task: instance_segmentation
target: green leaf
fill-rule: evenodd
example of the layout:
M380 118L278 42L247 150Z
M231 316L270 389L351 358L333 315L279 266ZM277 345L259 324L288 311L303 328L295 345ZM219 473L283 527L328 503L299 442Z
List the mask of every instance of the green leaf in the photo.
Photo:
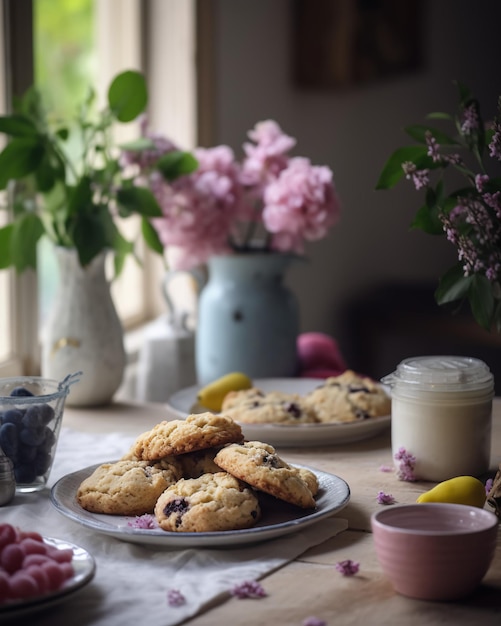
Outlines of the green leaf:
M426 118L431 119L439 119L453 121L454 117L451 115L447 113L443 112L433 112L427 115L426 114Z
M11 116L0 116L0 132L13 136L22 137L33 137L38 135L37 129L34 123L27 117L20 115L13 115Z
M157 253L161 255L163 254L164 248L156 230L148 220L142 217L141 225L141 229L143 237L146 243L150 249Z
M71 231L72 238L78 253L80 264L84 267L90 263L92 259L105 249L112 249L117 235L117 228L108 212L107 208L103 207L90 213L80 213L76 214Z
M415 229L419 229L430 235L444 235L443 225L439 217L439 210L436 205L429 207L431 206L424 204L417 212L411 224L411 228Z
M115 236L113 247L115 253L114 258L114 271L115 277L118 277L121 273L124 267L126 258L130 254L134 253L134 244L126 240L117 229Z
M486 330L490 330L494 312L494 298L492 288L492 283L484 276L476 274L471 277L472 280L468 290L468 297L471 309L477 323Z
M404 172L402 168L402 164L409 161L414 162L419 169L433 167L433 162L431 158L427 156L427 148L424 146L407 146L398 149L390 156L383 168L376 186L376 190L389 189L395 186L398 181L404 176Z
M0 229L0 269L5 269L11 266L13 263L11 256L11 243L13 228L14 228L12 222Z
M120 149L126 151L140 151L148 149L155 149L155 143L150 138L144 137L137 138L138 139L124 143L119 146Z
M117 190L117 202L130 213L136 213L148 217L162 217L162 211L153 193L147 188L135 186L124 187Z
M68 195L68 200L67 213L70 217L79 213L88 212L93 205L93 199L92 182L89 176L83 176L78 182L76 186L72 187L68 187L69 194Z
M191 153L179 151L173 151L164 155L157 161L156 166L166 180L170 181L174 180L180 176L189 174L196 170L198 166L198 162L194 156Z
M426 144L426 133L431 133L431 134L439 144L448 145L458 145L458 143L452 138L446 134L436 129L427 126L419 125L414 125L405 128L405 132L410 136L417 141L421 143Z
M50 191L54 185L58 177L59 172L57 168L53 168L48 157L45 153L38 167L35 172L36 181L38 190L43 193Z
M466 297L473 278L472 276L465 277L463 267L461 263L458 263L447 271L441 278L438 286L435 292L435 298L438 304L440 305L462 299Z
M128 70L116 76L110 85L108 93L108 100L109 106L114 116L121 122L129 122L135 119L146 107L148 100L148 96L145 78L140 72Z
M0 189L5 189L9 181L20 179L35 171L39 165L44 155L44 151L43 146L37 138L16 138L9 142L0 154Z
M34 213L27 213L16 220L13 224L13 229L11 239L11 262L19 273L30 267L36 270L37 262L37 245L38 241L45 231L43 224L39 216Z

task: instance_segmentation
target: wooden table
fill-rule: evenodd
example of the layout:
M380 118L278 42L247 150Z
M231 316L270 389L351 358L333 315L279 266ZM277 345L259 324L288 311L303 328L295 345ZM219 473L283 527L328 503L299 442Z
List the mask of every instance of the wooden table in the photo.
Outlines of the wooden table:
M287 626L302 623L304 617L313 615L331 625L341 626L354 624L396 626L452 624L457 625L475 624L499 626L501 619L501 544L499 540L494 561L480 588L471 596L460 601L443 603L413 600L396 594L382 572L376 558L370 528L370 515L382 506L376 500L379 491L392 494L399 504L414 503L418 494L432 487L430 483L412 483L399 481L393 472L383 472L380 467L392 465L390 429L367 441L337 446L306 448L278 448L279 453L287 461L300 463L338 475L347 481L351 490L350 503L338 514L349 521L348 530L307 552L293 562L265 578L262 582L268 597L245 602L234 598L189 621L192 626L217 626L233 624L255 626L272 624ZM105 409L66 409L64 424L70 428L92 433L117 432L137 435L168 416L163 405L115 404ZM493 475L501 462L501 397L494 400L491 466ZM352 577L344 577L336 571L334 565L345 558L361 563L359 573Z

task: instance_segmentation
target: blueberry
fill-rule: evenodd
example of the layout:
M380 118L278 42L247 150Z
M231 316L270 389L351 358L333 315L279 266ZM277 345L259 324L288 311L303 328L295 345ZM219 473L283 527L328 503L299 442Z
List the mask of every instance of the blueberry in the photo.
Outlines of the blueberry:
M11 423L20 428L24 413L22 410L16 409L7 409L3 415L2 422L4 424Z
M164 508L164 514L167 516L174 514L177 514L176 522L175 523L176 527L180 526L182 522L182 517L185 512L190 508L189 502L184 498L176 498L167 504Z
M34 394L26 388L19 386L20 387L16 387L11 391L10 396L21 397L29 397L34 396Z
M55 417L55 412L52 406L48 404L43 404L39 406L40 412L40 418L43 424L46 425Z
M4 423L0 428L0 446L5 454L12 459L16 458L17 453L18 449L18 430L16 426L12 423Z
M52 448L56 441L56 437L53 431L49 428L45 426L44 431L45 434L43 442L40 444L39 449L45 452L50 452Z
M288 402L284 404L284 409L295 418L298 419L300 418L302 413L301 409L296 402Z
M31 428L23 427L19 434L19 440L27 445L38 446L43 443L45 436L45 428L43 427Z
M34 467L37 476L41 476L45 474L49 468L51 463L52 459L51 455L39 449L38 450L35 458Z
M35 405L28 407L22 419L22 425L26 428L38 428L43 427L44 423L42 419L42 415L40 409L40 405Z
M17 460L20 463L33 463L37 454L39 448L21 443L18 445Z
M20 484L23 483L27 484L31 483L36 479L37 475L33 463L29 464L22 464L15 466L14 471L16 482Z

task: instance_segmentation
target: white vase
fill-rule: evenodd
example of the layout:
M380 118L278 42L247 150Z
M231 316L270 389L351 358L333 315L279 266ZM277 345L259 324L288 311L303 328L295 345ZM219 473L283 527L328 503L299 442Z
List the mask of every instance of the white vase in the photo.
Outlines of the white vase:
M123 339L123 330L110 293L110 285L105 276L106 252L97 256L83 269L75 249L57 248L56 252L60 271L60 281L42 335L42 376L60 381L69 373L81 371L82 375L78 385L73 386L65 404L72 406L94 406L108 404L122 382L126 361Z

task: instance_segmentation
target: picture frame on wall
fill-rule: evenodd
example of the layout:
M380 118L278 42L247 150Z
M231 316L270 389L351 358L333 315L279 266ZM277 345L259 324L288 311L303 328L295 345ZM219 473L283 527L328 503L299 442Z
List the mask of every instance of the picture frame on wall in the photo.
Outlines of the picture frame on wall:
M331 89L348 87L371 81L385 79L401 74L418 71L423 65L423 19L424 3L419 0L293 0L293 81L296 86L304 88Z

